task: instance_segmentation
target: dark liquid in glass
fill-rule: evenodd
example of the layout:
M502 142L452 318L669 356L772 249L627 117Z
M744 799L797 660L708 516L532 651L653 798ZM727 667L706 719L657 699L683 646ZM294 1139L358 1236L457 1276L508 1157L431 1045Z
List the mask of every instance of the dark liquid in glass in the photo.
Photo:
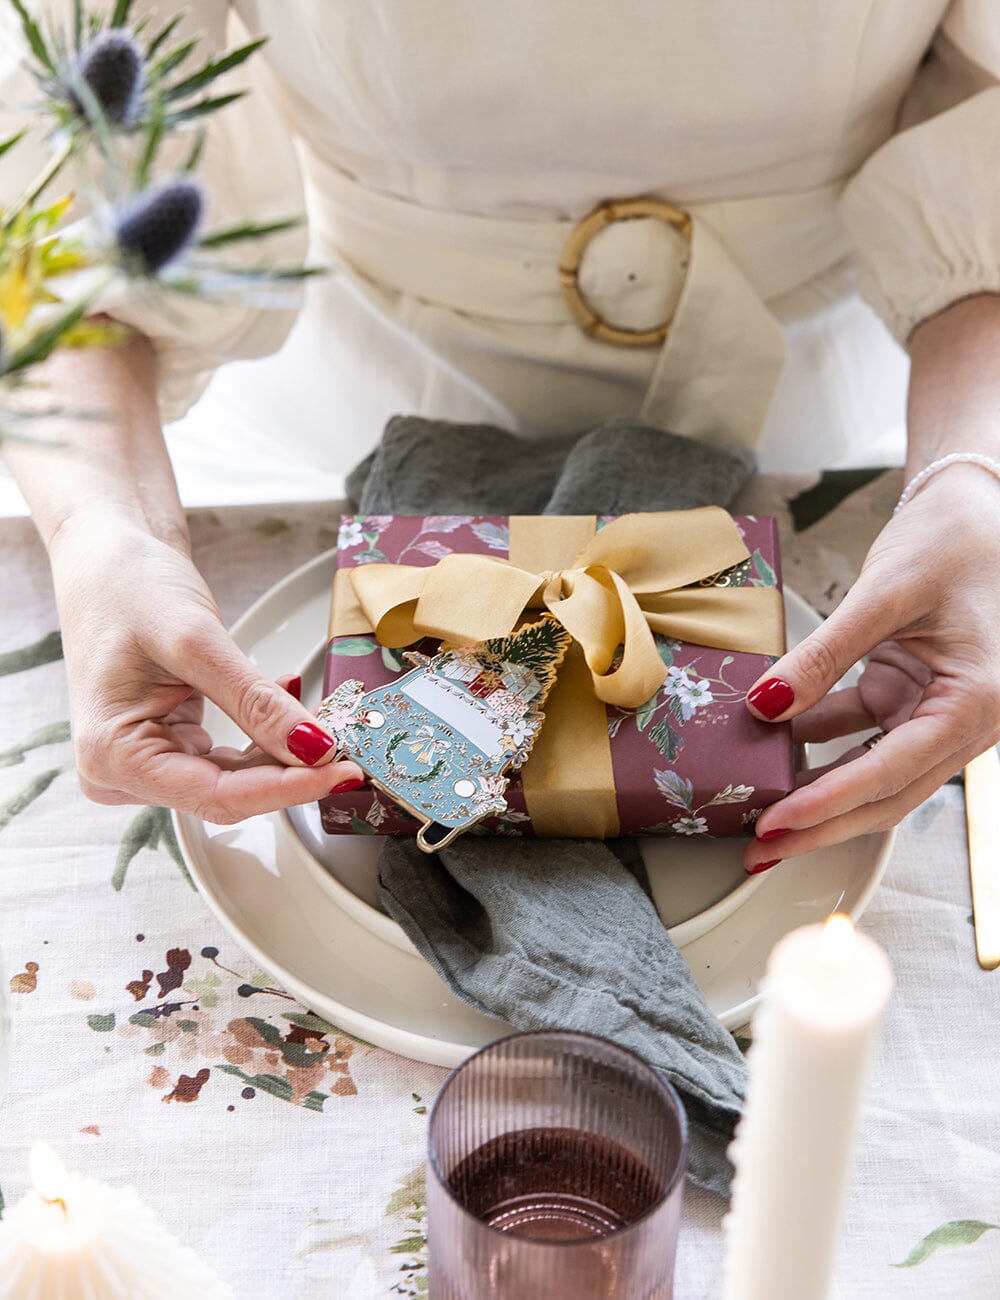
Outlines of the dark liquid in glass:
M505 1133L479 1147L457 1165L447 1180L467 1210L495 1229L532 1240L570 1242L603 1237L628 1225L647 1211L665 1194L663 1184L639 1158L614 1141L575 1129L535 1128Z

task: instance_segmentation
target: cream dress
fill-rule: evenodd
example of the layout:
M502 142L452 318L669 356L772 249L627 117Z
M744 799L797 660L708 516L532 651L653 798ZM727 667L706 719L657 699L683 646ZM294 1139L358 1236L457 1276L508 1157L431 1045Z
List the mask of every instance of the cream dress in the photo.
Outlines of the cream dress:
M222 361L282 352L266 361L226 368L179 434L219 445L223 463L273 463L276 481L294 465L331 489L396 411L498 423L530 437L586 427L607 416L630 412L696 437L755 445L768 468L801 468L877 458L900 446L906 377L905 340L917 322L961 296L1000 288L1000 11L997 0L568 0L234 0L195 0L191 21L214 50L247 33L271 37L254 70L231 73L231 88L252 86L253 94L214 121L202 175L210 195L210 226L249 216L307 212L311 257L334 269L309 288L301 313L201 306L169 317L145 304L117 302L113 309L152 336L162 356L161 407L168 421L186 412ZM665 200L691 218L687 234L656 217L611 221L582 252L578 288L600 319L633 331L673 320L665 346L627 347L585 335L562 295L559 270L565 243L581 218L602 202L644 196ZM0 99L23 102L26 93L9 28L0 33ZM25 149L4 160L6 193L29 160ZM268 251L273 260L302 256L305 248L294 236ZM35 9L65 12L67 5L50 0Z

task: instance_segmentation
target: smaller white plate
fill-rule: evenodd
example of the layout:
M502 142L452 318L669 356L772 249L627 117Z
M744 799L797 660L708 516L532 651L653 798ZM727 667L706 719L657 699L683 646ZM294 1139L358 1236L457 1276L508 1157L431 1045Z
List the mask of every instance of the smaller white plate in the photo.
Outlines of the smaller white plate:
M743 839L649 838L639 841L655 904L675 943L680 947L697 939L743 906L764 883L763 875L747 877L742 866ZM313 872L342 908L379 938L413 955L417 951L400 926L383 911L377 895L378 856L382 837L356 834L328 835L323 829L317 804L298 806L283 814L294 851L301 850L303 865ZM789 644L795 644L819 625L819 616L795 592L784 591ZM302 674L304 700L311 707L317 707L321 698L326 642L320 642L306 662L292 666ZM831 761L853 742L840 741L834 744L806 747L806 766L817 766Z

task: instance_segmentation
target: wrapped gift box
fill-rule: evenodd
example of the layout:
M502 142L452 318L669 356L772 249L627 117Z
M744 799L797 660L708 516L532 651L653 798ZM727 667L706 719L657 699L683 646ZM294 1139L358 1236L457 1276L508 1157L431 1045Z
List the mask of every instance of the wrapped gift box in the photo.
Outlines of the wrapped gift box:
M580 670L565 666L546 706L543 733L522 771L511 776L506 813L488 818L477 830L501 835L748 835L760 811L793 788L794 763L790 727L759 722L745 709L745 693L776 656L707 647L657 633L654 639L663 665L663 684L653 696L633 709L611 704L580 710ZM349 571L369 563L429 567L451 555L477 554L523 562L530 551L532 572L567 565L567 536L592 536L610 520L479 516L346 516L341 523L324 690L325 696L347 679L359 679L368 690L388 684L409 668L400 648L384 647L360 617ZM327 833L414 834L417 824L384 794L369 788L326 797L319 806ZM698 585L781 588L775 524L771 518L736 517L734 521L748 553L746 560ZM439 645L425 638L412 647L433 655Z

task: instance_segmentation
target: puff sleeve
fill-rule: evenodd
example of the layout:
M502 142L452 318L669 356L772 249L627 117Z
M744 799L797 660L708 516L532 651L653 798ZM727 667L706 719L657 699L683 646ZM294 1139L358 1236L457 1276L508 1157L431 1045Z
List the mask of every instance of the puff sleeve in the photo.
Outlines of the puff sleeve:
M281 115L279 94L265 65L266 49L219 81L219 93L248 89L249 95L206 119L206 140L196 176L206 193L205 231L249 220L260 222L303 214L303 190L292 139ZM202 392L215 368L227 360L264 356L281 346L298 312L294 301L284 298L280 307L232 299L210 301L123 286L99 301L98 308L149 336L159 356L159 408L164 423L179 418ZM45 162L44 127L18 108L38 101L38 88L24 66L25 49L18 24L5 3L0 20L0 140L28 124L30 134L0 160L0 206L21 191ZM247 39L224 0L197 0L188 6L174 39L200 35L199 45L184 70L196 68L205 59ZM298 229L268 238L263 244L238 243L226 257L230 265L235 257L247 265L289 265L305 258L306 233ZM66 0L29 0L28 9L48 29L69 30L71 6ZM129 23L151 10L153 32L170 14L153 0L138 0ZM180 141L170 140L157 171L160 176L169 175L169 147L180 153ZM72 215L83 215L79 201ZM60 193L57 180L51 193Z
M984 292L1000 292L1000 8L993 0L954 0L901 108L899 132L878 148L845 187L839 210L857 249L861 291L904 347L915 325L961 298Z

